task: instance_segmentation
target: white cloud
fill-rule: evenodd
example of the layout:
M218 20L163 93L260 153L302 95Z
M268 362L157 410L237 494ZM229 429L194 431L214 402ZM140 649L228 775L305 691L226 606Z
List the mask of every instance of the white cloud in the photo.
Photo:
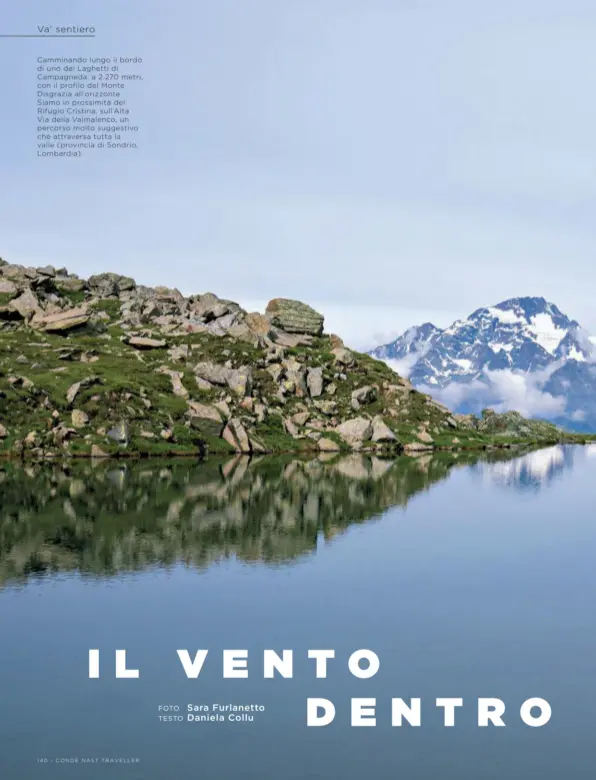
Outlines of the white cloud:
M420 353L411 353L401 360L393 359L387 359L383 361L394 371L404 378L408 378L414 366L421 356Z
M532 374L524 374L506 370L489 372L489 381L492 389L501 401L494 407L497 412L515 410L528 417L555 416L564 412L566 404L565 398L561 396L555 396L540 389L542 378L538 373Z
M428 392L450 408L455 408L467 401L473 401L481 405L489 405L498 412L517 411L527 417L554 417L565 412L566 400L563 396L555 396L540 389L558 364L545 371L530 373L503 370L486 372L486 383L478 380L463 384L453 383L440 390L428 386L419 388L424 392Z

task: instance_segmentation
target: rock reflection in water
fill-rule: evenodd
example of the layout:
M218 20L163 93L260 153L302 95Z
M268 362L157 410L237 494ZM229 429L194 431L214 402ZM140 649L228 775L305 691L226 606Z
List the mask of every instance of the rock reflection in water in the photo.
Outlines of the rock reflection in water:
M165 566L180 563L200 568L223 558L234 557L247 562L285 563L314 552L321 534L328 541L354 523L361 523L394 506L404 506L411 496L445 478L455 465L479 461L479 456L444 454L384 460L376 457L353 454L345 457L331 456L308 460L265 457L257 459L238 457L231 460L194 463L180 460L163 462L150 461L124 464L79 462L62 465L23 466L7 462L0 471L0 585L59 572L76 572L101 577L138 570L151 565ZM503 451L482 456L482 460L510 460L516 455Z

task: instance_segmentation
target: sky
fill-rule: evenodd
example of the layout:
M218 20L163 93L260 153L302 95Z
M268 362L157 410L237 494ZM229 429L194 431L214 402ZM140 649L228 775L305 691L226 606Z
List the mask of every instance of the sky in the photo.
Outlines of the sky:
M360 350L389 340L410 326L429 320L443 327L481 307L520 295L542 295L596 334L596 103L592 97L596 60L596 4L591 0L503 0L493 3L468 0L182 0L22 0L3 9L0 33L34 33L38 24L94 25L96 39L0 39L0 256L13 263L63 266L82 276L110 270L134 276L140 283L173 286L188 294L210 291L260 311L273 296L304 299L326 315L326 329ZM143 81L130 87L131 116L140 127L138 150L113 150L73 159L36 157L37 56L141 56Z

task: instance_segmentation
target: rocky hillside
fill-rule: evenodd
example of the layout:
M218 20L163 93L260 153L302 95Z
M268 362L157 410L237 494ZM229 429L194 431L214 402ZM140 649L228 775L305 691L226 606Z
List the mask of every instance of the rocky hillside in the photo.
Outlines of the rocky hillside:
M482 446L491 438L476 418L455 418L448 409L416 389L382 362L347 349L337 335L325 335L323 317L304 303L283 299L271 300L264 314L244 312L238 304L209 293L184 297L176 288L138 286L131 278L108 272L83 280L63 269L23 267L0 262L0 451L24 456L47 457L64 454L100 457L111 454L174 454L236 451L249 454L290 451L390 450ZM503 442L511 432L505 427L497 432ZM549 430L548 439L557 438L558 432Z

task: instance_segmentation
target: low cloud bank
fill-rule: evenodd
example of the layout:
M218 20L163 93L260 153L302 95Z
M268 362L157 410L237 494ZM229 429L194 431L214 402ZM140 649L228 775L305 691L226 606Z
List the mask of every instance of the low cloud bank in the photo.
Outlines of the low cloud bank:
M433 396L450 408L455 409L463 405L481 407L490 406L500 413L507 411L519 411L523 416L552 418L564 414L567 400L562 396L556 396L544 391L542 387L552 372L549 368L548 372L523 373L510 370L502 370L486 372L486 381L474 380L468 383L453 383L442 389L430 386L423 386L418 389Z

